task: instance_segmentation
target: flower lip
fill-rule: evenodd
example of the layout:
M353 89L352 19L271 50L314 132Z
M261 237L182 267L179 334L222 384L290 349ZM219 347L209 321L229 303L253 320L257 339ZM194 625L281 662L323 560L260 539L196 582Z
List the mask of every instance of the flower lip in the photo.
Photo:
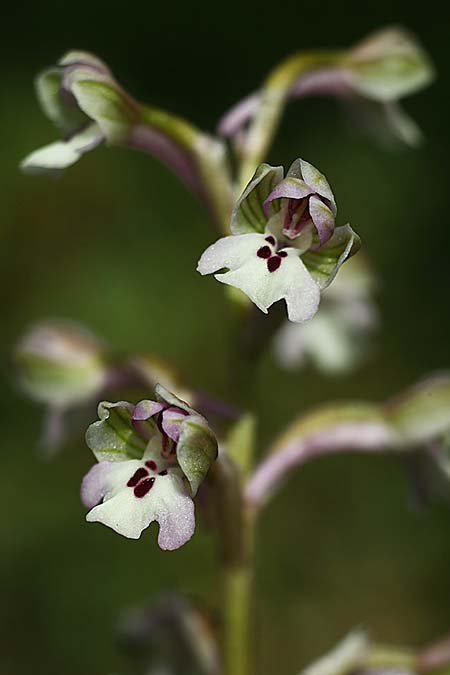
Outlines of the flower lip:
M256 252L257 257L266 261L268 271L272 273L276 271L280 266L283 258L288 257L288 252L284 250L285 242L281 242L281 246L273 235L269 234L264 240L267 244L262 245Z

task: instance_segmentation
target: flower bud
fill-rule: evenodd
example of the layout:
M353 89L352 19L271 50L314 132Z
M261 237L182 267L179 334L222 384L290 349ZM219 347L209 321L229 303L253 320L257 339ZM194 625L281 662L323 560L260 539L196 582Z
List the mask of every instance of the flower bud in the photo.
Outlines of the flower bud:
M434 78L434 69L427 55L415 38L407 30L397 27L391 27L374 33L355 46L344 61L344 65L349 69L353 88L363 95L382 102L395 101L406 95L412 94L431 83Z
M115 80L107 66L98 58L86 52L73 51L66 54L59 62L57 66L46 70L36 80L37 95L44 112L55 124L64 136L64 140L53 143L32 153L24 159L21 166L26 171L36 172L50 170L60 170L74 163L86 152L105 140L112 144L125 140L130 134L132 128L140 116L137 104L129 97Z
M102 346L98 339L85 329L69 322L49 322L36 324L22 338L16 346L14 357L17 366L19 383L22 388L31 398L49 405L61 408L82 402L94 396L102 387L105 381L106 371L103 359Z
M441 438L450 431L450 376L446 374L440 374L426 379L411 388L403 394L395 398L386 405L386 417L398 433L403 444L423 444Z

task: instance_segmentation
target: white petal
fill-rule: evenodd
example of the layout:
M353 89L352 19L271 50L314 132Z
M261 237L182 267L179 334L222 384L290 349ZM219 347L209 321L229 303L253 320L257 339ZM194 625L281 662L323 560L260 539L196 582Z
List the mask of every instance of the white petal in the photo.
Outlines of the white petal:
M154 476L154 485L144 497L136 497L133 488L126 485L138 467L142 467L142 462L132 460L125 462L102 462L92 468L83 481L82 495L85 505L91 505L103 498L104 502L96 506L86 515L87 522L101 522L127 538L138 539L143 531L154 521L158 521L160 528L158 543L162 549L172 550L181 546L191 538L195 528L194 505L188 493L188 489L178 471L169 470L166 476Z
M95 123L87 127L81 132L74 135L69 141L58 141L37 150L33 152L24 159L21 164L21 168L25 171L30 172L42 172L54 170L61 170L75 163L83 154L97 145L103 140L103 136L99 128Z
M86 507L91 508L99 504L105 497L109 499L122 490L129 479L142 464L140 460L131 460L129 461L103 461L95 464L85 476L82 482L81 489L81 498L83 503Z
M252 301L265 313L272 304L281 299L285 299L287 304L289 320L296 322L307 321L316 313L320 299L320 292L319 288L294 250L289 250L286 258L282 259L280 266L276 271L269 273L265 259L258 258L255 254L248 258L246 263L237 269L223 274L216 275L216 279L223 283L237 287L249 296Z
M212 273L223 268L235 269L243 265L250 256L256 253L259 247L264 245L264 234L250 233L248 234L228 236L220 239L204 251L198 263L197 270L203 275Z

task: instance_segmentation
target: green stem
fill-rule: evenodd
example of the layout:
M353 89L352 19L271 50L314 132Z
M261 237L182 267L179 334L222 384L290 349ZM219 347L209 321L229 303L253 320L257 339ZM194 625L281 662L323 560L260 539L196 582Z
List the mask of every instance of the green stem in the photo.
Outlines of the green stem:
M229 234L229 223L234 200L228 154L225 144L219 139L205 133L185 120L160 109L145 105L140 105L141 120L143 124L167 137L173 143L175 147L182 151L192 163L192 170L198 172L202 188L215 220L224 234Z
M239 186L243 189L252 176L256 168L266 157L269 147L275 134L287 99L292 86L299 77L308 71L325 66L338 66L343 60L345 53L341 51L321 51L296 54L286 60L276 67L268 77L263 87L261 104L252 122L248 132L239 175Z
M364 664L367 667L377 668L380 667L393 667L404 668L408 670L415 670L417 665L417 656L414 650L406 648L380 645L375 645L369 654Z
M244 547L243 558L236 564L228 567L224 573L224 626L223 649L225 664L224 675L248 675L252 672L251 653L251 626L253 571L253 522L248 519L243 528Z

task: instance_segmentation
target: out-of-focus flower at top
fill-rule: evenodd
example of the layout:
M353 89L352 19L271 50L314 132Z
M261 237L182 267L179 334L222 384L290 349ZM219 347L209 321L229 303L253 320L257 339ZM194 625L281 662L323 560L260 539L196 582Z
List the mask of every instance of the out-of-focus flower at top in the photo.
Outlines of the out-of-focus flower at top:
M48 69L36 78L36 88L39 101L45 113L56 125L65 139L55 142L32 153L24 159L21 166L27 171L61 170L73 164L85 153L105 140L112 144L125 140L130 134L132 127L139 118L138 107L116 82L107 66L95 56L87 52L71 51L62 58L56 67Z
M58 172L75 163L84 154L104 141L109 145L119 145L143 151L158 158L175 173L192 193L205 203L219 221L228 220L232 202L231 186L224 142L203 132L185 120L166 111L140 102L131 97L115 79L109 68L95 55L82 51L70 51L60 59L56 67L48 68L36 78L37 95L43 111L58 128L64 138L33 152L22 161L21 167L24 171L33 173Z
M347 67L351 76L351 81L353 88L369 98L381 101L394 101L420 90L429 84L434 79L434 70L427 55L413 35L404 29L396 26L374 32L350 50L343 62L343 68Z
M320 310L307 324L299 325L286 321L275 336L274 347L276 358L282 366L289 369L299 367L310 361L320 370L326 373L337 374L345 372L355 367L366 354L370 339L378 324L378 312L372 297L374 286L374 279L363 256L358 255L347 262L333 283L324 293Z
M83 479L81 494L84 505L91 509L87 515L88 522L101 522L126 537L136 539L155 520L160 527L158 542L162 549L173 550L185 544L194 533L195 525L193 498L217 456L217 441L205 418L161 386L157 384L155 401L145 400L135 405L125 402L112 403L104 402L99 405L99 420L88 428L86 439L98 462Z
M434 68L427 54L413 35L402 27L389 27L375 32L347 51L319 52L315 54L296 53L275 69L276 79L285 81L287 99L297 99L312 95L330 95L350 104L351 110L355 110L354 118L361 123L362 116L368 131L382 138L392 138L414 146L421 138L421 133L417 126L398 105L400 99L415 93L429 85L435 78ZM240 146L245 147L244 127L258 112L264 97L264 88L242 100L223 117L219 125L219 133L238 140Z
M236 204L230 224L232 235L218 240L205 251L199 261L197 270L204 276L228 267L228 272L215 274L216 280L240 289L265 313L274 302L285 298L290 321L301 323L308 320L316 313L320 299L320 292L329 285L346 259L358 250L360 243L359 238L348 225L335 228L336 204L328 182L322 174L309 163L299 159L293 163L285 179L283 168L261 164Z
M87 330L77 324L65 321L47 321L36 324L20 339L15 349L14 355L19 385L32 398L47 405L63 408L88 400L94 396L104 386L106 375L106 367L104 357L104 346L99 339Z

